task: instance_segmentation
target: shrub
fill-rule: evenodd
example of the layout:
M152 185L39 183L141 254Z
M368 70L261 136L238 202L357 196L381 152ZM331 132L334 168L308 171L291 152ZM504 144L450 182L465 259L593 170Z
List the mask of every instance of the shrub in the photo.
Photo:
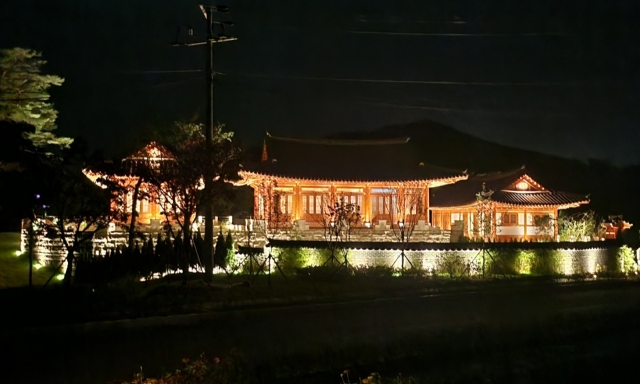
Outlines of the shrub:
M555 275L560 273L560 254L557 250L549 249L539 249L532 253L534 254L533 262L531 266L531 272L535 274L542 275Z
M387 278L392 277L394 273L394 269L389 266L361 266L353 269L354 276L360 276L376 278Z
M632 273L637 271L638 266L634 257L634 252L629 246L623 245L618 249L616 257L616 271L624 273Z
M244 360L242 355L232 350L230 356L222 359L218 358L210 359L206 358L204 354L194 361L187 359L183 359L184 367L166 375L158 379L152 378L144 378L142 372L136 374L134 380L125 384L207 384L211 383L230 384L247 384L255 382L255 376L250 370Z
M309 249L301 248L283 248L277 250L278 258L278 262L284 273L287 274L296 272L299 269L304 268L310 265L312 257L311 253Z
M492 258L487 257L487 266L486 271L490 274L499 274L512 275L520 273L519 256L519 251L515 249L501 249L503 250L491 251L490 250Z
M439 274L444 274L448 275L451 279L462 276L465 272L466 268L465 260L459 253L453 252L447 252L438 259L436 267Z

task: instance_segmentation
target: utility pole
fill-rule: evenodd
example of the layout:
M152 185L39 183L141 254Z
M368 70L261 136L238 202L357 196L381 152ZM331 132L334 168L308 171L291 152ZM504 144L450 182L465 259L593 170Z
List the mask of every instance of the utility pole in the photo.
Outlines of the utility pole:
M214 111L214 58L213 44L227 42L237 40L237 38L224 36L224 26L231 26L234 24L230 21L220 20L214 20L214 14L229 14L229 7L221 5L216 6L208 5L199 5L206 22L206 41L200 42L181 44L174 45L189 46L206 45L207 53L206 75L207 79L206 91L207 97L207 117L205 127L205 138L207 154L206 153L207 164L211 164L211 153L213 146L213 135L215 122ZM204 175L206 200L205 205L205 248L203 254L205 269L205 281L209 281L212 277L213 265L214 223L213 200L213 192L214 184L213 175L210 173ZM216 35L215 31L215 25L221 26L221 33ZM189 28L189 35L193 35L193 29ZM205 169L211 169L210 166Z

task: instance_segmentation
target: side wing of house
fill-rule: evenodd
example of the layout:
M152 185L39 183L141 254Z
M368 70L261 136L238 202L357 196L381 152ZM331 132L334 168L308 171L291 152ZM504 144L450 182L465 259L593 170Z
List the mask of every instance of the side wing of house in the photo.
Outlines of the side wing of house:
M547 240L556 239L558 234L557 218L560 210L577 207L590 201L585 195L548 190L533 179L522 168L514 171L470 176L468 180L452 185L434 189L431 195L431 214L434 225L444 229L450 229L456 225L462 225L464 235L470 238L481 237L483 232L488 232L491 238L499 240ZM477 195L484 187L490 194L488 201L490 212L482 213Z

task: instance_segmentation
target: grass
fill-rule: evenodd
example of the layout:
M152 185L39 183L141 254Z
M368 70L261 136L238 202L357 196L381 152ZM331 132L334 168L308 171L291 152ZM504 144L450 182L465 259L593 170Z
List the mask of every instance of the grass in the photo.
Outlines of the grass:
M0 289L11 288L16 288L28 286L28 279L29 263L27 254L17 256L15 252L20 250L20 233L0 233ZM33 274L33 281L35 286L43 286L52 273L50 268L41 268L37 270L34 267ZM55 278L50 284L57 281Z

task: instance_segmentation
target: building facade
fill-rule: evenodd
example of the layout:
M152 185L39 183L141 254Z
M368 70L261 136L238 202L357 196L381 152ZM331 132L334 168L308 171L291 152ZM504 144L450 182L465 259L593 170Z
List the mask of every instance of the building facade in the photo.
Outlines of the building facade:
M452 229L457 226L462 236L472 239L486 237L497 240L558 240L558 215L560 210L577 207L589 202L588 196L549 190L541 185L526 173L526 169L523 167L512 171L473 175L466 180L431 191L431 208L433 225L445 229Z
M240 173L241 180L238 184L251 186L254 191L254 218L268 222L270 226L294 224L303 229L318 229L332 224L327 222L331 209L337 204L351 204L358 211L360 227L380 229L411 223L424 227L429 227L429 189L453 183L468 178L465 172L431 166L421 161L408 143L408 138L385 140L310 140L278 137L267 134L264 144L260 163L246 166Z

